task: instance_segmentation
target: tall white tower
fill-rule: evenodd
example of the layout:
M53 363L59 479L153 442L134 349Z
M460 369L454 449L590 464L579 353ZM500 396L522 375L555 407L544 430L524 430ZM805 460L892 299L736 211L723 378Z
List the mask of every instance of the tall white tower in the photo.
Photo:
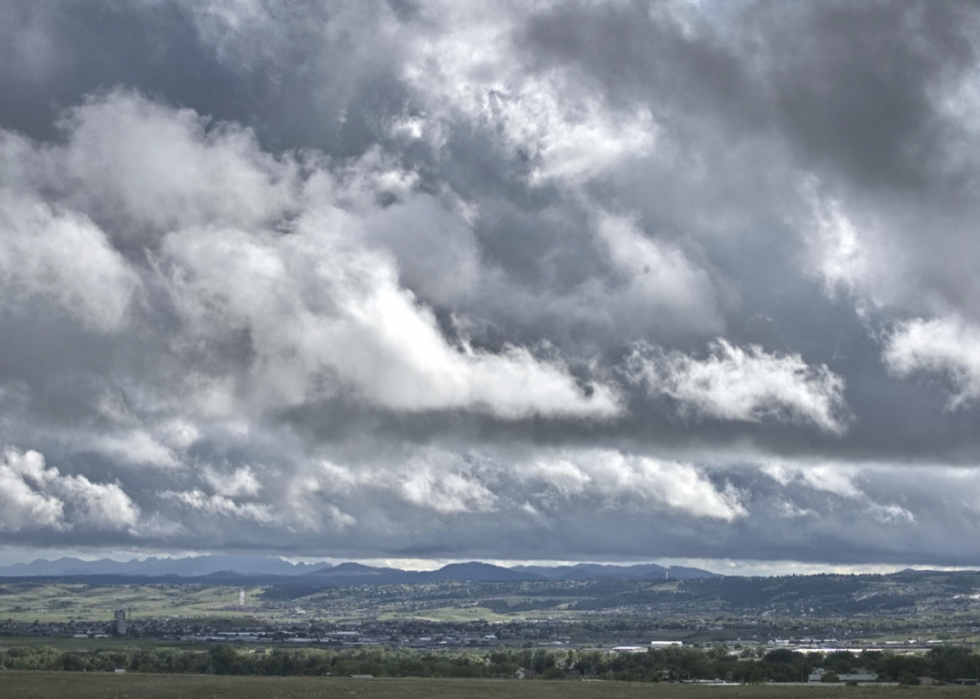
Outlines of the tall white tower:
M246 593L244 588L239 590L239 607L245 608Z
M121 609L114 612L115 633L120 636L126 635L127 631L127 627L126 614L125 610Z

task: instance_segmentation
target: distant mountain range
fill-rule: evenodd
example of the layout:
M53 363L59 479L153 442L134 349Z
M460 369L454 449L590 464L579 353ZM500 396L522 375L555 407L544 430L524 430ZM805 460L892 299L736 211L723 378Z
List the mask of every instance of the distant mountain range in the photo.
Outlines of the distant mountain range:
M333 587L373 583L384 584L459 581L490 582L528 580L576 580L605 577L627 580L660 579L665 578L684 579L716 577L715 573L695 568L679 567L666 568L655 564L625 566L590 564L551 567L543 566L521 566L507 568L479 562L456 563L431 571L408 571L395 568L373 567L351 562L333 566L327 563L291 563L276 557L238 555L210 555L184 558L149 558L142 560L117 561L109 559L86 561L75 558L61 558L53 561L43 560L0 567L0 578L99 578L102 583L107 578L142 577L147 583L156 578L203 579L216 583L243 584L291 584L318 587Z
M669 568L654 564L646 564L623 566L584 563L571 566L548 567L532 566L517 566L509 570L533 574L549 579L558 580L575 580L608 577L633 580L672 579L687 579L713 577L717 574L695 568L675 566Z
M118 561L106 558L90 561L66 557L52 561L39 559L32 562L0 567L0 576L13 577L104 575L130 575L151 576L174 575L185 577L197 577L225 571L246 575L254 574L292 576L332 567L328 563L311 564L301 563L293 564L276 557L237 555L208 555L196 557L132 559L128 561Z

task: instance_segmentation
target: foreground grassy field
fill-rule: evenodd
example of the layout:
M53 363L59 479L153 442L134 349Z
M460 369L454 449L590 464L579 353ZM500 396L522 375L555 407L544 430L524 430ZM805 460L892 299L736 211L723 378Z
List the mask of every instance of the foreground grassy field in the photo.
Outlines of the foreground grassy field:
M688 699L717 698L814 699L839 698L869 699L899 696L909 699L976 696L976 688L941 687L930 688L811 686L701 686L682 684L636 684L609 682L547 682L541 681L394 679L223 677L187 675L128 674L124 675L47 672L0 672L0 696L4 699L233 699L305 699L309 698L408 699L630 699Z

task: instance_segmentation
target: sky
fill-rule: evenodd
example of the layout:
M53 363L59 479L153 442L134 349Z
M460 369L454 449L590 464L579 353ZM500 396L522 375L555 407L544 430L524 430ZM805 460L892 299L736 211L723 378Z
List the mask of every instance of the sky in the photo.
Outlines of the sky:
M693 561L722 570L839 570L976 565L980 535L980 51L980 6L966 2L848 0L804 3L745 0L495 0L289 0L5 0L0 9L0 562L61 554L253 552L298 559L402 561Z

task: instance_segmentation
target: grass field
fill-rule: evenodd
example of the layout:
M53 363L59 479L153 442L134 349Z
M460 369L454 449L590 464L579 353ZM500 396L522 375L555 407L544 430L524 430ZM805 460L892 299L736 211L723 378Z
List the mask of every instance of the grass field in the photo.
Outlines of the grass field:
M252 618L262 621L280 620L289 617L306 620L314 618L334 621L371 616L382 618L413 618L435 621L464 622L480 619L505 622L526 617L557 614L573 618L575 613L549 608L519 613L497 613L487 608L458 604L458 600L428 600L432 607L420 609L415 601L375 598L376 590L336 589L321 590L309 596L287 600L271 600L261 597L266 588L259 586L246 586L249 610L241 610L237 607L239 588L227 586L155 584L90 585L73 583L30 583L6 582L0 585L0 618L23 623L37 621L43 623L109 621L115 609L126 609L130 618L166 617L183 619L220 617L230 619ZM526 602L528 597L512 596L515 601ZM304 609L303 614L291 612L296 607ZM448 592L454 594L457 590L450 588ZM433 590L420 590L427 594Z
M101 639L79 639L59 637L13 637L0 637L0 650L16 647L48 647L62 652L67 651L85 652L100 649L120 650L147 647L158 647L177 648L195 650L205 650L213 646L213 642L197 641L177 641L165 639L145 638L118 638L112 637Z
M492 622L497 621L508 622L513 620L516 615L502 615L483 607L442 607L407 613L386 613L378 616L382 619L403 619L407 618L438 622L466 622L480 620Z
M111 674L92 674L45 672L1 672L0 677L0 695L5 699L302 699L310 698L407 699L641 699L763 698L768 699L884 698L897 696L909 699L976 696L976 688L943 687L933 688L810 686L701 686L682 684L634 684L614 682L547 682L543 681L319 678L215 677L191 675Z
M210 587L197 586L139 585L93 586L74 584L52 584L44 585L8 583L0 587L0 618L23 622L39 621L44 623L63 622L72 619L79 621L108 621L115 609L126 608L131 618L150 617L197 617L219 614L223 617L236 618L252 617L256 613L239 611L235 607L238 600L238 588L224 586ZM245 590L252 599L262 588L250 587Z

